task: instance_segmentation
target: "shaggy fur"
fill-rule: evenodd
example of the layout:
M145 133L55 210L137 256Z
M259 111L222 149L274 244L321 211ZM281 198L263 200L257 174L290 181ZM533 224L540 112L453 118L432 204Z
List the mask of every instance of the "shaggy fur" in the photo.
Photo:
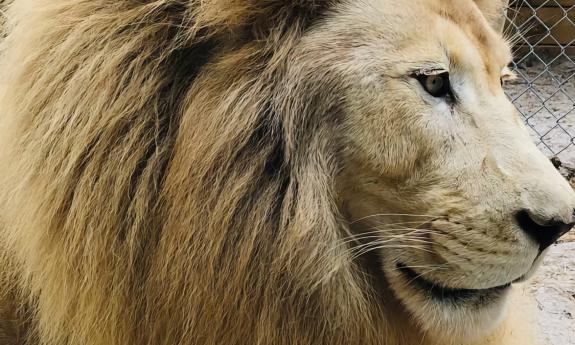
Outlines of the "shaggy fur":
M17 159L9 169L2 169L11 197L2 199L2 209L8 218L19 220L2 236L21 267L20 279L34 305L36 327L44 344L313 344L375 343L382 332L372 328L379 314L360 277L350 264L339 269L331 280L322 283L333 268L326 265L326 250L335 246L337 221L328 186L335 167L329 151L328 135L308 137L320 119L309 116L315 90L296 90L308 99L291 105L280 82L290 48L315 16L321 15L323 2L296 1L285 7L282 1L251 2L38 0L16 2L9 12L10 36L5 43L4 77L11 80L11 89L4 92L3 114L19 114L9 131L17 144L2 145L2 161Z
M339 242L347 230L335 204L334 177L339 170L333 131L338 126L339 100L333 91L340 82L290 63L299 59L295 47L302 36L329 12L333 0L188 0L14 0L7 10L7 35L2 48L1 74L0 169L0 244L2 255L0 278L0 340L2 344L90 345L329 344L334 345L409 344L422 342L423 335L399 324L408 324L407 315L391 317L400 306L381 303L386 297L370 267L350 258Z

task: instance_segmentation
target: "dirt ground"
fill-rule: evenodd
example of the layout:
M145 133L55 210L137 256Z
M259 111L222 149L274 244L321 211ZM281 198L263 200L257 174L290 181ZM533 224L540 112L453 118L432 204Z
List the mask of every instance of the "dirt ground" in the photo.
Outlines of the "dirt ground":
M550 345L575 345L575 236L571 236L570 241L556 244L550 249L541 268L531 283L530 290L535 297L540 312L537 316L538 322L544 338Z
M532 137L542 151L550 157L557 156L563 164L562 173L570 178L575 188L575 147L573 137L575 137L575 62L565 58L554 60L548 57L542 59L551 65L547 69L541 61L534 59L526 59L515 68L520 78L506 85L508 94L525 118ZM549 345L575 345L575 229L549 250L541 268L532 281L529 289L535 298L540 312L537 317L543 336Z

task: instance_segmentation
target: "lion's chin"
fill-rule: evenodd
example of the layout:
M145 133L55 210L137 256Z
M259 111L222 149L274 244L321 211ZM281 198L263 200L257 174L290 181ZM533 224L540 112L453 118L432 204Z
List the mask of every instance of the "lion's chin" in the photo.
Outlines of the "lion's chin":
M502 322L508 294L512 287L511 283L485 289L457 289L444 287L437 283L426 280L413 270L402 264L397 264L393 269L384 271L391 290L425 333L445 344L470 341L486 336Z

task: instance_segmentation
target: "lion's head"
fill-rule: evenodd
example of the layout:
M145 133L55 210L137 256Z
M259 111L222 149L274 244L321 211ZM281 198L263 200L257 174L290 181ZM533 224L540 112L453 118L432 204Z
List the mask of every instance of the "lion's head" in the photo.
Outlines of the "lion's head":
M350 227L360 240L362 252L376 249L388 286L424 328L436 333L469 335L489 328L500 320L501 310L511 284L525 279L532 273L546 248L572 227L575 202L573 191L548 160L531 142L520 117L504 93L502 85L511 76L506 66L512 61L509 46L496 30L498 23L489 21L472 1L414 1L405 6L379 1L364 1L348 5L337 18L338 26L330 28L329 51L339 52L346 43L350 48L331 67L342 81L343 114L337 134L341 138L339 188L340 209L354 222Z
M465 342L488 333L502 318L506 297L513 284L529 276L547 247L572 227L575 193L532 142L501 86L509 76L510 48L500 33L503 0L353 0L243 1L13 0L9 8L0 71L3 82L0 97L0 162L0 202L0 242L11 271L5 277L18 277L16 285L30 306L33 334L47 344L409 344L427 334L441 344Z

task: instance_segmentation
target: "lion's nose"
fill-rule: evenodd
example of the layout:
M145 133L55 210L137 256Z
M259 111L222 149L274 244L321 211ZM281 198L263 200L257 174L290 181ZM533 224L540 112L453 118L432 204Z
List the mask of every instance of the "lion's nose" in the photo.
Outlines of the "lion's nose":
M528 210L521 210L516 215L516 220L519 226L533 239L540 245L540 251L542 251L548 247L574 227L575 223L575 210L571 217L569 224L557 218L547 219L541 219L535 216Z

